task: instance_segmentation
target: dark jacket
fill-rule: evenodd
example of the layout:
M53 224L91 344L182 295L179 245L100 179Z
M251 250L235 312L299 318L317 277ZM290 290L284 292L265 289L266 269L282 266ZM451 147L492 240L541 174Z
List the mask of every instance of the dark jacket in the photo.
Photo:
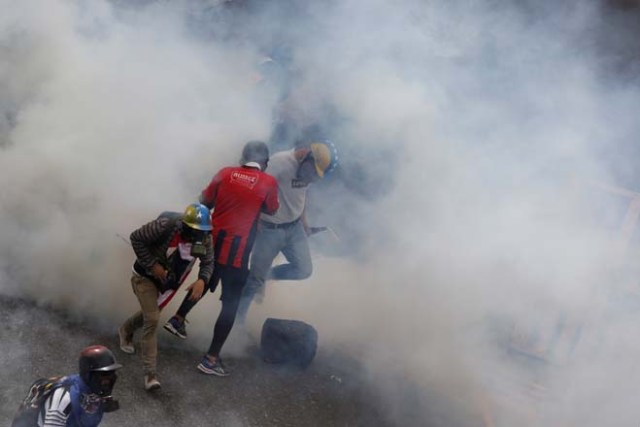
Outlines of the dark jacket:
M161 217L144 225L131 233L130 238L131 244L137 258L136 263L144 269L145 276L152 278L151 273L151 269L156 262L161 264L172 274L171 265L167 254L170 244L176 235L180 233L184 225L182 221L168 218ZM206 233L204 243L206 250L205 255L199 257L200 263L198 278L202 279L205 283L208 283L212 274L214 265L214 256L212 242L210 233ZM134 270L141 273L136 267L134 264Z

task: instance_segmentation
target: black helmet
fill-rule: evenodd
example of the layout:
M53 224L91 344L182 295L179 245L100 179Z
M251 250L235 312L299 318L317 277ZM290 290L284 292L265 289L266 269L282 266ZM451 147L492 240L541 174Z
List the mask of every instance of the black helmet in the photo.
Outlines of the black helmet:
M246 143L243 149L242 153L241 164L243 165L249 162L255 162L260 164L263 171L266 167L269 159L269 151L268 147L265 142L254 140Z
M101 345L94 345L86 348L81 352L79 360L79 369L80 377L93 393L103 397L111 395L113 387L117 378L115 371L123 366L118 364L113 353L107 348Z

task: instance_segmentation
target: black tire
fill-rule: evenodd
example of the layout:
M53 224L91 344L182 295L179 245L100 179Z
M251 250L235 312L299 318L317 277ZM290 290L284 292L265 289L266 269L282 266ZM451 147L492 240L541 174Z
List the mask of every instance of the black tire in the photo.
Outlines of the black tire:
M317 331L312 326L300 321L269 318L264 322L261 337L261 349L263 360L268 363L292 365L297 366L304 369L309 366L315 356L317 348Z

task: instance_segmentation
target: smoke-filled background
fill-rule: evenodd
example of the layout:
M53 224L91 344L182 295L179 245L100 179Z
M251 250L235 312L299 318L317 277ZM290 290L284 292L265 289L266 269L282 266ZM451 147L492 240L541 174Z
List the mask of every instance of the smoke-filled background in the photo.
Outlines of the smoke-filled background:
M163 210L181 210L194 199L219 167L236 163L245 140L267 139L275 150L288 148L301 130L311 127L336 143L341 156L338 170L310 191L309 222L334 227L341 239L313 236L314 274L308 281L269 283L264 303L250 313L250 328L256 333L265 317L297 318L317 327L322 348L346 353L363 368L362 383L380 399L386 422L392 425L452 425L431 418L433 401L473 425L638 425L640 414L634 399L640 349L634 340L637 322L637 237L621 234L631 196L606 190L614 186L640 192L640 178L635 161L640 151L640 20L637 2L557 1L332 1L107 1L1 0L0 31L0 292L11 297L25 298L114 330L137 306L128 281L133 254L122 238ZM218 306L217 298L209 297L195 309L189 326L192 339L204 350Z

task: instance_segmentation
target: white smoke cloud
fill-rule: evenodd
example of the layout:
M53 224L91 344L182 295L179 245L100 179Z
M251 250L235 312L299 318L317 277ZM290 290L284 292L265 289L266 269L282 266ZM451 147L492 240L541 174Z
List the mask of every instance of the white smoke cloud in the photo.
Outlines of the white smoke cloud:
M121 269L120 258L113 266L114 254L129 252L114 235L125 234L163 210L180 210L197 196L199 189L217 167L238 160L238 146L244 140L268 132L269 118L252 96L252 61L256 55L251 50L199 43L188 34L180 7L159 5L143 9L118 9L108 2L45 2L29 1L17 6L4 5L12 12L3 18L2 32L7 58L1 83L10 95L7 111L16 116L15 125L3 135L5 147L1 156L3 180L2 202L4 259L9 270L23 268L15 281L45 298L60 299L69 293L56 291L64 283L89 302L100 296L116 295L113 272ZM51 292L41 292L42 286L51 287Z
M349 185L339 182L317 194L319 220L348 225L361 233L356 258L317 258L313 277L305 283L270 285L265 303L250 314L254 324L266 316L294 317L309 321L319 329L321 345L343 347L359 357L370 370L373 385L388 379L387 372L399 373L392 386L379 388L394 421L406 424L411 420L398 388L415 384L424 396L432 389L445 396L451 407L471 415L518 420L520 426L580 421L581 425L603 425L584 410L601 404L604 414L617 412L624 421L636 419L632 405L615 383L632 364L633 356L620 358L610 351L617 341L606 338L597 359L584 350L598 345L598 338L629 332L625 322L605 322L610 305L603 290L617 259L608 234L592 225L601 201L585 183L587 179L611 182L616 174L603 152L629 153L628 138L637 138L638 87L611 81L600 73L598 52L586 39L597 34L603 12L593 1L567 6L533 4L520 8L500 2L364 2L357 0L296 6L281 1L245 10L247 26L229 29L230 40L203 36L207 26L226 34L207 13L217 2L149 2L136 7L113 2L26 1L18 4L0 3L7 12L0 19L2 112L0 148L1 289L119 321L136 305L127 283L132 254L119 238L165 209L178 210L192 200L219 166L235 162L243 140L268 137L276 94L258 95L252 80L260 49L274 40L290 40L297 79L287 105L290 113L305 125L320 120L330 106L340 113L334 124L345 178L358 166L364 172L354 185L386 183L365 192L377 197L354 198ZM560 314L585 327L568 365L546 367L544 384L554 403L527 422L518 408L493 402L502 382L529 385L535 375L506 355L504 340L514 322L525 330L552 330ZM198 307L191 325L202 342L210 332L210 315ZM524 408L540 406L540 399L527 398ZM639 349L629 343L626 355L637 355ZM633 176L628 163L614 164Z

